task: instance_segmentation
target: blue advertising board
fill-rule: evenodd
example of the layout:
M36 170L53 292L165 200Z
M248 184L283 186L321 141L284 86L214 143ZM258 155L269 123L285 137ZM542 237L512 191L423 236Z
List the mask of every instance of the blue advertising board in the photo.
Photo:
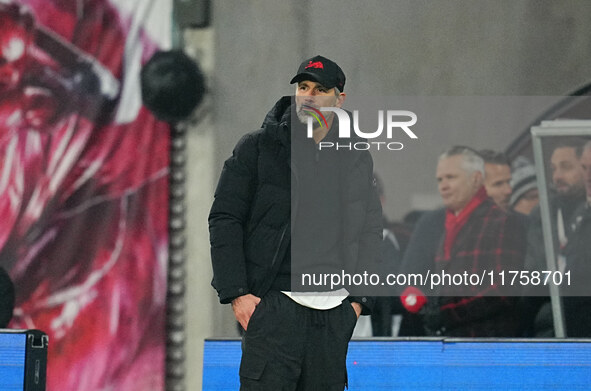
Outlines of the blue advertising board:
M520 390L591 390L591 340L550 339L546 340L458 339L373 339L373 340L351 340L347 362L349 381L349 390L362 391L397 390L499 390L505 391ZM238 370L241 352L239 340L205 340L204 352L203 391L237 390L239 386Z

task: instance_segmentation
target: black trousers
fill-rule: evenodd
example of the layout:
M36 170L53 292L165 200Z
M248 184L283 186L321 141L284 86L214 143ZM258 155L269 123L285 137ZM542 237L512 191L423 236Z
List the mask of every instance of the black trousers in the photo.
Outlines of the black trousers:
M347 384L346 359L348 344L357 320L355 312L349 301L345 300L340 306L329 310L316 310L299 305L281 292L270 291L262 299L252 316L242 340L242 358L240 368L241 391L342 391Z

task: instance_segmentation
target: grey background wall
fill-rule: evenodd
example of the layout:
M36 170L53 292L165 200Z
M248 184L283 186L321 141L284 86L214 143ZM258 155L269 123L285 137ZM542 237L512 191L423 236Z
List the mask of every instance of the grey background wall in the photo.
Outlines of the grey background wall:
M322 54L337 61L347 74L346 92L360 96L510 96L562 95L589 81L591 77L591 1L583 0L372 0L363 2L350 0L260 0L242 1L212 0L212 25L206 29L185 32L186 49L203 63L209 75L211 92L207 102L206 119L189 132L187 209L188 221L187 327L188 331L187 368L187 389L200 389L202 344L203 338L214 336L236 336L236 327L229 307L219 305L210 284L211 277L207 231L207 215L213 196L213 190L223 163L242 134L259 127L267 111L279 97L293 93L293 86L288 84L301 61L316 54ZM433 172L437 155L445 147L459 143L481 148L504 149L510 142L541 109L536 106L516 106L510 118L495 122L483 115L481 129L456 129L447 133L423 135L431 141L420 144L420 154L408 152L394 165L377 157L376 166L385 184L388 200L386 211L391 218L399 218L411 208L437 199Z
M366 2L328 0L306 1L284 1L214 2L213 24L216 32L215 47L216 71L213 76L217 155L219 163L228 156L240 134L258 127L267 111L279 96L293 93L293 86L288 84L301 60L320 53L338 62L347 74L346 92L359 96L471 96L562 95L591 79L591 25L587 22L591 12L591 1L508 0L483 1L463 0L377 0ZM386 207L389 217L398 218L413 206L413 195L435 194L433 175L435 159L418 164L406 155L394 172L379 166L379 156L376 161L378 171L384 179L389 201ZM535 108L488 132L482 129L462 134L448 133L432 145L441 147L461 142L479 148L503 149L536 113ZM407 186L400 186L401 180L411 178L429 179ZM422 145L421 156L435 156L440 150L428 151Z

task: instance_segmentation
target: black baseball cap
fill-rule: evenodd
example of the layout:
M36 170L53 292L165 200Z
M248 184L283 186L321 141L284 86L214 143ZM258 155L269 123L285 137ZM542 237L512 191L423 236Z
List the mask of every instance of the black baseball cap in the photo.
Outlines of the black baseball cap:
M318 55L302 62L298 69L296 76L294 76L290 82L291 84L305 80L312 80L317 82L329 89L336 87L342 92L344 88L346 78L341 68L334 62L322 56Z

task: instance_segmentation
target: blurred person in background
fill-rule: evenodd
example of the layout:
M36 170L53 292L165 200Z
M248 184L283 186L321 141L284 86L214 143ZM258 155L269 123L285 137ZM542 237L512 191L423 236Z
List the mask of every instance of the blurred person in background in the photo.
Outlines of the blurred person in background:
M566 332L566 337L583 338L591 338L591 299L588 288L591 275L591 141L587 141L583 148L580 160L586 192L586 199L575 211L570 221L571 231L568 242L560 251L565 263L564 272L571 271L572 283L560 291L565 293L562 297Z
M564 270L565 264L564 256L560 254L560 250L565 248L572 231L572 226L569 222L578 206L585 202L585 188L580 160L584 140L570 138L563 140L553 149L550 159L551 186L549 190L549 205L551 222L552 236L555 242L554 248L559 252L557 259L559 270ZM523 324L522 335L536 337L550 337L554 336L552 313L548 290L541 287L526 286L524 290L520 305ZM545 250L540 206L536 206L530 213L527 236L527 248L525 262L525 269L531 271L541 271L548 270Z
M487 149L478 152L483 159L485 164L484 185L488 196L500 207L506 211L509 209L510 203L510 198L512 193L511 180L512 177L510 163L508 159L503 153Z
M523 225L515 221L517 217L504 211L487 196L484 184L484 160L475 150L463 146L454 146L441 155L437 167L438 188L446 209L427 213L418 222L403 261L404 273L425 273L428 269L437 274L443 270L449 274L473 273L477 270L518 270L522 266L525 249ZM401 294L401 303L410 312L423 315L426 336L480 337L516 337L518 325L515 303L516 298L503 296L496 285L482 286L468 286L461 296L451 285L441 285L429 298L416 286L409 286Z
M512 163L512 177L511 182L512 192L510 200L510 206L513 211L525 215L529 215L534 208L539 205L539 192L537 184L535 168L533 164L526 158L522 156L518 156Z
M577 207L585 201L585 188L580 160L584 141L575 139L562 142L552 152L550 161L551 185L549 202L553 233L558 245L557 249L566 246L571 229L568 223ZM540 206L531 211L528 238L528 248L526 258L526 266L533 270L544 270L546 263L544 250Z

